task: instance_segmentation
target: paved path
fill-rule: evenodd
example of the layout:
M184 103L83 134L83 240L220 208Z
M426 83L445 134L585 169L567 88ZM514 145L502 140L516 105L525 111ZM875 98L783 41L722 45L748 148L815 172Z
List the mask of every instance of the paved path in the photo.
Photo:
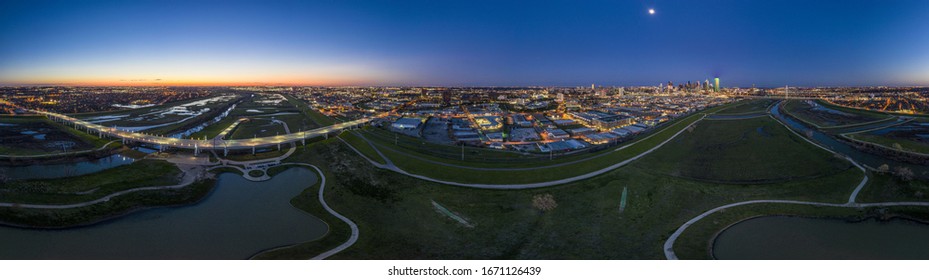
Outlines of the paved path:
M618 163L611 165L599 170L573 177L551 181L534 183L518 184L482 184L464 183L441 180L421 175L410 173L400 168L395 165L375 147L375 150L386 160L386 164L379 163L367 157L353 146L343 139L339 138L343 142L373 165L379 168L389 170L412 177L424 180L444 184L465 187L488 189L526 189L546 187L570 183L594 177L611 171L628 164L656 150L672 140L692 126L701 121L707 116L705 115L699 119L688 125L664 141L653 147L637 155ZM615 149L618 151L635 143ZM649 137L656 135L652 133Z
M350 238L345 242L337 247L313 257L312 259L317 260L325 259L346 249L353 245L358 240L359 234L359 230L356 224L330 207L326 202L324 198L324 192L326 184L326 178L322 171L317 167L313 165L304 163L286 163L285 165L294 165L311 167L317 172L320 177L320 185L318 193L318 199L323 208L328 212L350 226L352 232Z
M113 193L98 199L85 202L70 204L29 204L7 203L0 203L0 207L11 207L35 209L65 209L83 207L105 202L106 202L115 197L135 192L153 190L177 189L185 187L196 181L200 176L200 172L203 169L198 166L179 166L177 167L181 168L184 173L183 177L180 183L175 185L144 187L125 190Z

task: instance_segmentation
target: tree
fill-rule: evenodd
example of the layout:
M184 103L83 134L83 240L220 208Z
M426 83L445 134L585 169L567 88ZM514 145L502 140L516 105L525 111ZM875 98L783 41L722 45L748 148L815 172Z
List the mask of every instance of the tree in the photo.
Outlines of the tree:
M898 177L900 180L904 181L908 181L912 180L915 174L914 174L912 170L906 167L899 167L899 166L895 168L894 175Z
M557 207L557 203L551 194L542 194L538 195L534 195L532 199L532 203L533 207L544 212L553 210Z

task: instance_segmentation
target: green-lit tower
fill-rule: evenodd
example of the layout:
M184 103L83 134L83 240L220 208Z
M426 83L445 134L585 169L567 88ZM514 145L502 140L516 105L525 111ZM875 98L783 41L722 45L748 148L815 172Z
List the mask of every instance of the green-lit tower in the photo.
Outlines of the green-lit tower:
M717 76L714 80L715 82L715 86L714 88L715 92L719 92L720 90L720 80Z

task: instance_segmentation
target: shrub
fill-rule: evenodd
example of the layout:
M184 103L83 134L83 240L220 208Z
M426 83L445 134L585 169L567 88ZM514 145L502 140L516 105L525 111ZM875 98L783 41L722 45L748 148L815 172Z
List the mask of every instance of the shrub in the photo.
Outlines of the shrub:
M532 199L532 203L533 207L541 211L545 212L553 210L557 207L557 203L551 194L541 194L539 195L535 195Z

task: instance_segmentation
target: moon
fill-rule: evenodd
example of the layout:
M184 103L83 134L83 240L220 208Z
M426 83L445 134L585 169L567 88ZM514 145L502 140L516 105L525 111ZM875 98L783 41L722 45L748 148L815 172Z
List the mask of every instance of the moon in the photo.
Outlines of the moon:
M651 8L649 10L648 8L648 12L650 15L654 15L655 14L655 10Z

